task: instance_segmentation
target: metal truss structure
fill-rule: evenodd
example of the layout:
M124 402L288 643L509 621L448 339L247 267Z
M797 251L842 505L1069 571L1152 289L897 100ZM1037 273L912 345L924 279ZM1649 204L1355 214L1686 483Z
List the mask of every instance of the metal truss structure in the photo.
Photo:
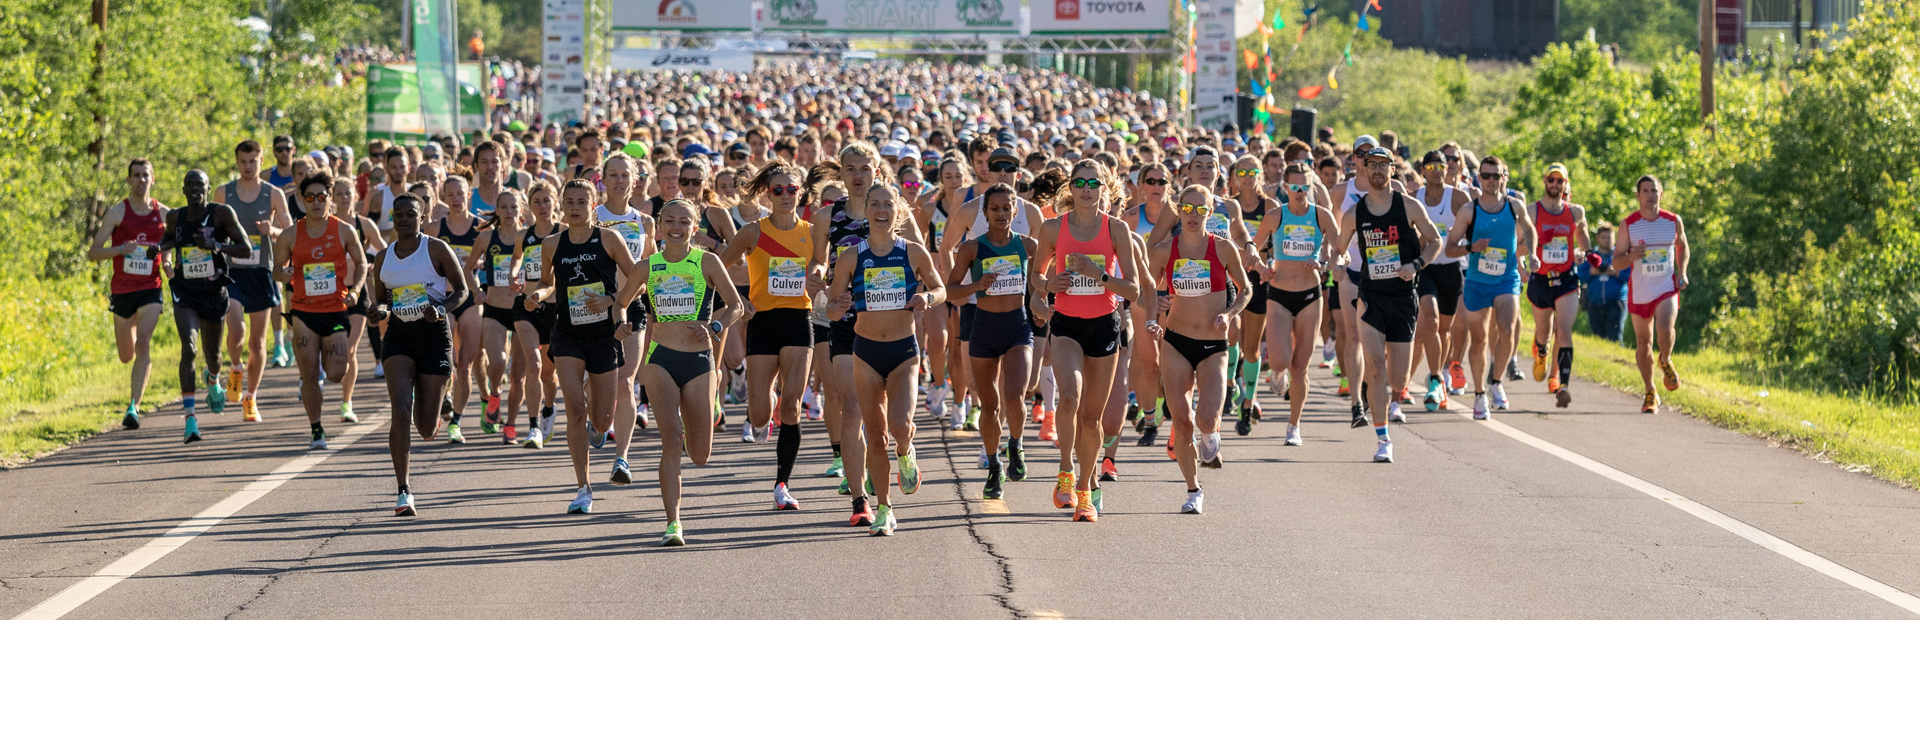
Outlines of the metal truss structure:
M778 53L799 54L868 51L885 55L972 55L995 54L1039 55L1049 54L1157 56L1183 57L1186 51L1184 34L1056 35L1015 36L948 34L816 34L767 32L759 35L758 40L785 41L788 47ZM657 43L667 47L708 48L717 40L738 40L741 33L717 33L679 32L651 34Z

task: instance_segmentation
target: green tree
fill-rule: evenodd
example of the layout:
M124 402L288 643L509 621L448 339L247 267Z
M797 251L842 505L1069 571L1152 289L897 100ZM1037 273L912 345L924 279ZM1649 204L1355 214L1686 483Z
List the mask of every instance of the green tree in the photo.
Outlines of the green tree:
M1562 0L1560 11L1560 37L1563 42L1572 43L1585 39L1588 29L1593 29L1597 43L1619 43L1624 57L1643 63L1651 63L1661 59L1677 48L1698 48L1698 0Z

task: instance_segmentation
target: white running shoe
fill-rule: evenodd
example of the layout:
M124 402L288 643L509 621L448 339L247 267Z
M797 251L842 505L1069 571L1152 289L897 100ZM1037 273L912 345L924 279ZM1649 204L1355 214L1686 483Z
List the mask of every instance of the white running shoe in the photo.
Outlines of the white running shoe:
M1289 425L1286 434L1285 445L1292 446L1301 446L1303 442L1300 433L1300 428L1296 425Z
M1406 423L1407 420L1401 408L1400 402L1396 401L1389 402L1389 412L1387 420L1391 423L1395 422L1400 423Z
M943 382L939 387L926 388L926 406L930 414L936 419L946 416L946 397L949 387Z
M1196 439L1198 450L1198 465L1202 467L1216 469L1222 468L1222 463L1220 457L1220 435L1216 432Z
M949 410L950 416L949 430L959 430L964 426L966 408L954 407Z
M1392 442L1389 440L1383 440L1378 442L1377 448L1372 461L1378 463L1393 463L1393 457Z
M1509 402L1502 384L1495 383L1490 385L1491 404L1494 410L1509 410Z
M1473 420L1487 420L1489 417L1488 398L1485 393L1480 393L1475 395L1473 410Z
M781 511L794 510L799 510L799 503L791 495L789 489L785 483L779 483L775 485L774 496L775 510Z
M641 429L645 429L652 420L649 406L645 404L639 404L636 409L636 426Z
M547 434L550 439L554 432L555 420L558 412L554 414L546 415L540 419L539 428L542 433Z
M989 466L989 456L984 446L980 450L978 458L978 469L987 469Z
M744 443L753 443L757 442L755 429L750 422L743 422L741 440Z
M594 496L590 486L583 486L578 491L575 498L568 504L567 514L586 514L591 513Z
M1323 343L1322 351L1323 357L1323 361L1331 363L1336 360L1335 344L1331 339Z
M1188 497L1179 511L1183 514L1203 514L1204 491L1194 491L1188 493Z
M526 440L522 444L523 448L530 449L543 449L545 442L545 437L541 428L537 426L531 429Z

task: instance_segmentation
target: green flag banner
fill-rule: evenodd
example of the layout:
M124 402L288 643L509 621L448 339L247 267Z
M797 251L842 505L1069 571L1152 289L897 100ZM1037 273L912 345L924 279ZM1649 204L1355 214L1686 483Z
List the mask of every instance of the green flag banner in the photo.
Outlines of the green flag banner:
M456 43L456 21L453 0L412 0L415 59L418 76L419 111L427 133L457 133L457 89L456 66L459 58Z
M425 143L428 135L421 109L418 75L411 64L373 65L368 71L366 90L367 98L367 135L369 139L380 138L407 144ZM459 130L463 134L485 130L487 118L486 99L480 89L487 88L484 68L478 63L461 63L457 68L460 96Z

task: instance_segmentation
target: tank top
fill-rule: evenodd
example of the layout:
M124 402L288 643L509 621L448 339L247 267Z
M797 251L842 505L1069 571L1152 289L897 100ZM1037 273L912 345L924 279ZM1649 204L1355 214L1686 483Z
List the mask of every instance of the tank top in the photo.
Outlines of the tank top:
M1249 209L1243 206L1241 216L1243 225L1249 238L1255 234L1264 217L1266 210L1266 198L1261 195L1255 208Z
M1634 264L1629 280L1629 303L1648 304L1676 290L1674 253L1678 235L1678 218L1662 209L1652 218L1643 217L1637 210L1623 222L1631 242L1645 243L1645 254Z
M1155 222L1148 217L1145 204L1136 207L1136 212L1137 223L1134 227L1135 232L1139 234L1144 238L1149 236L1155 228Z
M523 281L531 283L538 282L542 275L542 244L545 238L536 233L537 225L528 227L525 232L522 243L523 264L522 269ZM561 230L557 225L554 230ZM552 235L553 231L549 231L548 236Z
M345 223L338 218L328 215L322 235L312 236L304 223L295 226L296 233L290 256L290 263L295 277L291 285L291 309L317 313L344 312L348 307L347 288L340 279L347 271L347 250L342 242L341 229Z
M885 255L876 254L869 243L858 250L851 283L853 299L853 311L871 312L904 310L908 308L908 299L914 295L919 282L909 260L904 240L895 239L891 250Z
M392 216L392 205L397 196L390 184L381 184L374 192L372 197L379 201L371 217L375 219L380 231L384 232L391 231L393 227Z
M1340 196L1340 212L1343 216L1349 210L1353 209L1357 202L1364 198L1366 193L1357 188L1357 178L1348 180L1345 184Z
M621 235L634 259L640 260L644 252L646 236L641 213L630 205L625 213L617 215L611 213L605 205L596 207L596 217L600 224L613 229Z
M930 251L937 252L948 220L948 215L944 207L944 199L938 199L935 203L935 208L928 225Z
M380 281L390 294L390 311L398 321L410 323L422 320L429 306L446 304L449 288L447 280L435 269L428 245L431 240L421 233L419 243L412 255L403 257L397 253L397 245L390 245L381 253Z
M453 235L445 217L438 222L438 237L450 244L460 261L464 263L469 260L472 248L479 236L479 232L476 227L477 221L470 218L468 227L465 233Z
M480 266L478 280L485 286L496 286L503 287L511 285L514 279L512 267L514 248L511 241L503 239L499 230L489 231L488 242L483 251L483 259Z
M477 189L470 193L469 210L470 214L476 217L482 216L495 210L496 206L492 204L485 203L481 198Z
M1211 200L1212 211L1208 215L1203 224L1203 229L1208 233L1215 236L1231 239L1231 228L1232 222L1222 211L1227 200L1219 196L1213 196ZM1178 236L1181 232L1182 226L1177 219L1169 236Z
M168 232L175 240L171 286L182 291L209 292L225 288L230 279L228 272L228 256L216 250L209 250L189 242L197 241L202 233L217 247L230 243L230 239L217 225L216 211L227 206L211 202L204 204L200 217L196 220L189 220L186 208L175 209L177 227Z
M1444 241L1455 221L1455 199L1456 187L1442 187L1443 194L1439 205L1425 205L1425 187L1418 194L1422 204L1436 228L1440 237ZM1450 264L1458 262L1462 258L1448 255L1443 248L1433 263L1438 264Z
M657 321L665 322L705 320L711 312L712 299L702 267L703 259L711 254L697 247L689 247L688 254L679 262L668 261L663 252L656 252L646 260L648 275L646 291L650 308Z
M293 183L294 179L291 174L291 167L289 174L283 175L279 173L277 165L267 168L267 183L275 187L284 187Z
M250 201L242 200L237 179L222 186L225 204L234 209L242 228L250 233L251 254L243 258L229 257L229 265L234 269L272 269L272 242L256 225L256 221L272 219L272 200L269 186L264 182L259 184L254 199Z
M116 246L132 243L140 246L126 255L114 257L110 288L111 293L120 294L160 288L162 283L161 271L165 264L165 252L159 248L165 233L164 219L156 200L148 200L149 211L143 215L134 213L130 200L123 200L124 210L122 222L111 231L111 243Z
M556 330L577 338L604 338L613 336L612 307L595 313L586 307L586 294L613 296L617 291L618 265L607 256L601 240L602 229L594 226L586 242L574 243L569 232L565 227L559 231L553 263L558 284L557 298L566 308L556 319Z
M1171 251L1165 272L1165 278L1169 283L1169 288L1175 297L1198 297L1225 290L1227 283L1224 267L1219 259L1216 247L1217 236L1208 234L1203 257L1198 259L1180 258L1180 242L1176 238L1170 243Z
M1070 286L1066 292L1055 296L1054 309L1064 315L1079 318L1103 317L1112 313L1117 305L1117 297L1106 290L1099 280L1083 276L1071 270L1067 258L1069 254L1085 254L1110 275L1118 274L1115 244L1111 237L1110 218L1102 214L1098 232L1091 240L1081 241L1074 238L1069 216L1062 216L1055 248L1053 266L1069 277Z
M1010 223L1010 228L1013 233L1024 235L1032 235L1031 223L1026 213L1027 208L1016 195L1016 203L1013 217ZM983 209L977 209L973 223L969 227L966 238L971 239L985 235L988 225Z
M1511 198L1502 197L1500 210L1490 213L1477 205L1464 240L1470 241L1486 238L1491 242L1483 251L1469 253L1465 274L1466 281L1484 284L1497 284L1517 282L1520 274L1516 254L1517 242L1516 219Z
M779 309L811 309L811 300L806 291L807 269L810 251L811 223L800 219L792 230L778 230L769 218L759 222L759 234L754 247L747 256L750 300L756 310Z
M1027 291L1027 272L1029 268L1027 245L1031 238L1014 232L1005 246L996 246L984 235L974 239L976 250L970 269L969 281L978 281L989 273L997 273L1001 276L986 290L979 294L987 296L1022 295Z
M1296 215L1291 212L1290 206L1279 207L1281 222L1272 235L1271 248L1273 261L1319 261L1325 233L1321 230L1318 210L1310 206L1306 213Z
M1533 203L1534 222L1536 233L1538 266L1536 272L1544 276L1555 277L1566 275L1573 268L1573 253L1571 249L1571 236L1575 224L1571 204L1563 203L1559 213L1548 213L1540 201Z
M1400 279L1398 273L1402 265L1419 256L1420 244L1417 232L1409 222L1405 206L1406 195L1393 194L1388 212L1375 215L1363 201L1354 208L1357 229L1360 234L1362 254L1352 258L1364 263L1364 268L1357 270L1356 287L1366 291L1390 294L1405 294L1414 291L1415 282Z
M847 209L845 197L831 204L827 237L836 267L840 256L849 249L860 249L866 245L870 231L868 222L865 218L853 219ZM849 321L860 310L856 307L850 310L843 321Z

